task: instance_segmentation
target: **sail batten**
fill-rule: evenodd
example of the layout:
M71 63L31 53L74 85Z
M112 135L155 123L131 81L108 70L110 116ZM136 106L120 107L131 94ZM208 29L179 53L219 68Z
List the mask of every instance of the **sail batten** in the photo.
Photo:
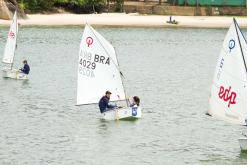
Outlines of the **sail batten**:
M6 43L3 57L2 62L6 64L13 64L15 53L17 41L18 29L17 17L17 13L15 11L13 18L8 34L7 42Z
M77 105L98 103L99 99L104 95L104 93L108 90L112 92L111 100L114 101L123 100L126 98L125 95L119 68L115 51L112 45L102 36L89 25L86 23L85 27L80 46L78 66L77 94Z
M211 94L209 102L209 109L208 113L213 116L230 122L243 125L247 124L247 77L246 60L247 46L246 41L237 23L234 19L232 24L229 29L224 40L223 44L218 60L214 75L213 82L211 89Z

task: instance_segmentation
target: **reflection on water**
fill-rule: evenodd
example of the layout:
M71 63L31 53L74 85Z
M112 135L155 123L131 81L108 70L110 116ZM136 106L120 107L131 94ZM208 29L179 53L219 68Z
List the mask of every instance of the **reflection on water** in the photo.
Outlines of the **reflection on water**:
M129 96L135 95L140 96L143 110L143 119L132 122L125 121L109 122L100 120L98 105L75 106L76 98L76 76L79 45L83 27L50 28L46 27L42 28L34 27L30 28L20 28L15 63L15 68L20 68L22 59L27 59L32 69L28 81L22 81L0 78L0 133L0 164L115 164L175 164L232 164L247 164L246 153L241 153L237 139L246 128L226 123L204 115L208 107L208 101L210 88L215 66L226 30L202 29L168 29L120 28L103 28L97 29L115 46L119 59L120 66L125 76L124 82ZM0 33L3 38L0 45L2 53L6 39L7 29L2 29Z

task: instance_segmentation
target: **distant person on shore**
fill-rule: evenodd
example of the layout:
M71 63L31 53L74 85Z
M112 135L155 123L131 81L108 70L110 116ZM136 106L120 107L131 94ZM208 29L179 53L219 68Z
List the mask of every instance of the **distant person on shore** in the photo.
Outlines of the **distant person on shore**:
M140 104L140 98L138 96L134 96L131 104L130 103L130 107L138 107Z
M98 105L99 105L100 112L103 113L110 110L117 108L117 107L116 103L115 105L109 103L111 94L113 94L109 91L106 91L105 96L103 96L100 100Z
M29 74L30 70L30 68L27 62L27 60L25 60L23 61L24 67L20 69L21 72L25 74Z
M172 22L172 16L169 16L169 22Z

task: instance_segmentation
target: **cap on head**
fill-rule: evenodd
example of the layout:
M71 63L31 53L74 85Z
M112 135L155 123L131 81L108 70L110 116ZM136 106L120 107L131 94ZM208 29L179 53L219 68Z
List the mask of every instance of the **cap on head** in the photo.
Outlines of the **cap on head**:
M106 91L105 95L106 94L113 94L109 91Z

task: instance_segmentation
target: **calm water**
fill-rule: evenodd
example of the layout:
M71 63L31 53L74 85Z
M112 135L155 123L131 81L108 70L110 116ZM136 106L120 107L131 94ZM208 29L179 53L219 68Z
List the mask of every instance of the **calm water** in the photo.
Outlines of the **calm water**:
M118 53L120 65L126 77L124 81L129 95L136 95L140 96L143 109L143 118L135 122L104 122L100 120L99 111L96 105L80 106L75 106L76 98L76 76L79 45L83 27L52 28L33 28L20 28L18 44L18 49L16 53L16 67L20 69L22 60L27 58L31 67L30 81L26 82L0 78L0 165L15 165L19 164L34 165L38 164L73 165L85 164L94 165L123 165L130 164L137 165L150 164L155 165L174 164L178 165L187 164L247 164L247 153L241 153L237 140L242 132L247 130L243 127L229 124L204 115L208 107L208 99L216 62L226 30L202 29L180 29L104 28L96 29L113 43ZM7 28L0 28L0 51L2 56L6 38Z

